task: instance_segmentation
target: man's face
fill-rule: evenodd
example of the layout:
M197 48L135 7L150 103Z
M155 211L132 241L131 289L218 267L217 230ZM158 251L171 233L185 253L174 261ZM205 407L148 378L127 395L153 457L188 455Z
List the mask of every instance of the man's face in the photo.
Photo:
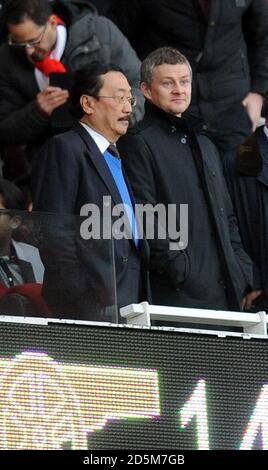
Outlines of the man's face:
M191 74L187 64L177 64L173 65L167 64L163 64L155 67L153 71L152 81L150 84L142 83L141 88L146 98L155 105L166 112L178 116L185 112L189 105L191 100Z
M9 24L8 27L11 41L14 46L24 48L28 57L35 61L43 60L53 48L56 42L57 37L56 26L56 22L52 14L46 24L41 26L34 23L31 19L27 18L19 24Z
M85 113L82 119L111 142L116 142L120 136L126 133L129 125L129 121L132 110L132 107L129 100L132 98L131 88L125 76L121 72L111 71L102 76L103 78L103 85L98 94L98 98L90 97L92 96L83 95L81 103ZM85 105L83 105L83 98L85 101ZM120 98L124 102L120 103Z

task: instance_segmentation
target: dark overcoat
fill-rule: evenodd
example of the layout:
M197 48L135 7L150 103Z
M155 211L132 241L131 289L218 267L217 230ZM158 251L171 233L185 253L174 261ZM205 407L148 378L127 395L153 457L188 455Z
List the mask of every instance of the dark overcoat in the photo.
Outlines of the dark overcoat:
M179 251L170 250L170 237L167 232L165 239L155 238L149 241L151 252L151 275L153 302L162 304L189 307L230 309L239 310L242 298L252 283L252 264L242 246L232 205L222 172L217 151L214 145L206 136L196 135L187 121L183 118L178 118L166 113L153 105L146 103L146 112L144 120L119 141L119 147L124 158L125 168L137 202L150 205L164 204L167 209L169 204L176 204L177 208L176 216L177 230L180 231L180 204L188 204L188 247Z

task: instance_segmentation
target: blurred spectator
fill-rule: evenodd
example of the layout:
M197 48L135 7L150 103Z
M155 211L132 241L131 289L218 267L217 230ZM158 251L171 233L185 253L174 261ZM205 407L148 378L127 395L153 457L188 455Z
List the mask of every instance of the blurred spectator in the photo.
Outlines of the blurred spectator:
M188 59L193 71L193 92L189 113L202 119L205 131L214 141L223 155L225 151L236 149L257 126L260 116L262 104L262 97L268 89L268 5L267 0L195 0L133 0L128 2L124 0L114 0L113 18L132 43L142 59L150 52L158 47L167 46L178 48Z
M79 122L69 131L53 137L47 141L38 154L33 173L33 193L35 210L54 213L54 220L40 250L45 267L44 295L53 312L66 318L71 318L95 321L115 321L115 317L111 318L110 313L118 312L116 308L148 298L142 288L147 286L147 279L141 260L146 246L144 242L137 239L132 195L129 188L115 144L120 136L126 133L135 99L131 93L131 88L126 78L122 73L99 64L86 70L77 71L71 97ZM128 220L130 224L129 237L121 236L118 229L112 231L112 224L120 222L122 204L126 204L130 210ZM87 235L83 236L80 227L84 219L78 214L92 216L91 225L101 227L95 236ZM106 236L101 231L105 224Z
M3 22L3 14L4 0L3 0L1 1L0 2L0 43L2 43L6 38L6 31Z
M5 147L11 145L28 146L26 153L30 153L29 147L33 148L40 145L46 138L71 126L70 115L57 113L68 100L68 91L71 81L70 73L98 61L106 65L113 64L122 69L139 99L133 115L133 119L140 119L143 111L143 99L138 87L140 62L128 41L113 23L107 18L98 16L94 7L88 2L75 0L48 2L48 0L8 0L5 5L4 17L9 33L8 44L4 44L0 49L0 144ZM25 153L25 147L20 147L17 157L19 161ZM28 175L30 169L25 162L25 171ZM60 17L52 13L52 6ZM17 150L13 148L11 152L13 156ZM86 15L83 7L87 3ZM11 158L7 152L6 159Z

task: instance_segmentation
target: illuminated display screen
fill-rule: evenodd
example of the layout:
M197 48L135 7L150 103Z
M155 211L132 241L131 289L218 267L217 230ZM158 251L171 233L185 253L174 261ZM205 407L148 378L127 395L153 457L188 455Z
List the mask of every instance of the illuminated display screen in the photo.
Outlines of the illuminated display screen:
M244 340L240 337L218 338L212 335L200 335L171 331L58 324L38 325L22 323L0 323L0 449L123 449L268 449L268 365L267 339Z

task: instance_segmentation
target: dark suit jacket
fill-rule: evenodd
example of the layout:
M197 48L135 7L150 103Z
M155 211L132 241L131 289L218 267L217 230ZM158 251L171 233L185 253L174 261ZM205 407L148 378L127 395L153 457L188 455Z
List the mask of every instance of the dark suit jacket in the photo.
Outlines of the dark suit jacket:
M116 240L94 239L85 240L80 234L81 224L84 219L79 216L81 207L85 204L94 203L100 212L100 234L103 227L103 212L112 211L114 206L122 203L119 192L108 167L96 144L87 132L80 124L76 124L72 130L54 137L45 144L38 155L33 174L33 187L34 209L40 211L49 211L50 214L43 215L43 238L40 249L41 256L45 267L44 296L56 315L89 320L106 320L107 308L115 305L122 306L145 299L140 290L141 273L140 252L146 246L141 242L141 249L137 249L132 241L127 239ZM106 195L106 207L103 209L103 199ZM113 216L112 224L119 217ZM109 195L111 207L107 205Z

